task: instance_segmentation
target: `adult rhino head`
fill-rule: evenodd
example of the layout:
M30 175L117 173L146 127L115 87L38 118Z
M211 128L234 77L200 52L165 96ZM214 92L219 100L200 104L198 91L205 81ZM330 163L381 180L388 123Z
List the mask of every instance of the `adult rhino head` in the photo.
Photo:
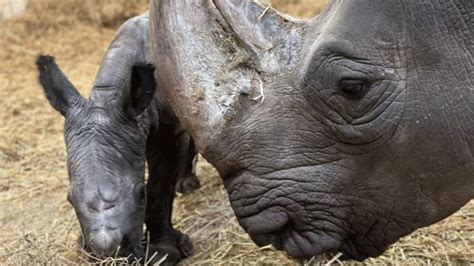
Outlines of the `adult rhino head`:
M184 1L152 1L151 14L152 41L155 64L160 71L158 76L177 115L190 131L204 157L215 166L223 178L231 203L239 222L258 245L272 244L293 256L305 258L326 252L342 252L350 258L360 259L381 254L389 244L418 228L437 222L459 209L474 196L474 137L473 20L468 19L474 10L471 1L334 1L316 18L306 21L296 20L279 14L253 2L240 0Z

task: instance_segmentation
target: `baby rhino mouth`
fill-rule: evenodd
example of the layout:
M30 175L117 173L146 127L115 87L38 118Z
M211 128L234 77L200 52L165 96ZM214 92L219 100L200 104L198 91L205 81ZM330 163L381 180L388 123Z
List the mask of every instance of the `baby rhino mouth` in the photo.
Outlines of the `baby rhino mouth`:
M95 255L102 257L107 257L115 255L118 251L119 246L122 240L122 236L118 228L105 226L104 225L99 227L92 230L89 234L87 244Z
M117 227L108 225L99 225L101 226L96 226L90 229L88 233L84 234L86 238L84 242L85 250L92 253L96 257L100 259L111 257L125 257L129 259L129 261L135 261L133 260L143 258L141 242L139 237L137 241L131 241L131 237L126 234L122 233L121 229Z

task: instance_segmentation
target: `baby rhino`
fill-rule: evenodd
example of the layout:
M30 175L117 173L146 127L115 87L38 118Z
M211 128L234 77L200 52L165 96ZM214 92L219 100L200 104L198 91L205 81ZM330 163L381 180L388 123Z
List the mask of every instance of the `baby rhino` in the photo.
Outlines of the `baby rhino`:
M128 21L121 27L105 55L94 85L90 99L83 98L55 63L52 56L40 56L37 61L40 82L51 105L65 117L64 135L67 150L70 191L67 198L74 208L82 230L86 247L96 255L102 257L118 254L132 258L143 258L143 250L141 246L143 222L149 232L151 246L148 254L158 253L157 260L167 254L167 261L173 263L192 254L192 245L188 237L173 228L171 221L172 206L176 182L178 191L189 192L197 188L200 184L193 172L197 153L193 141L188 133L183 129L170 107L162 90L155 82L148 38L148 13ZM149 177L146 187L144 182L145 158L148 165Z

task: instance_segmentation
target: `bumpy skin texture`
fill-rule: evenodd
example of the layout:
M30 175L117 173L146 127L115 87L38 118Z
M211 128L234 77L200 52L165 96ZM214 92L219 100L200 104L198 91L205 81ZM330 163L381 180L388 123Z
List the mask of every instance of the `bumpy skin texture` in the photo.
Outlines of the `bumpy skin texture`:
M151 5L150 16L155 65L159 68L158 79L178 117L190 132L203 156L217 168L229 193L231 204L240 223L258 245L271 244L295 257L306 258L327 252L342 252L348 257L361 260L369 256L379 256L392 242L416 229L439 221L457 210L474 197L474 137L473 22L474 4L467 0L445 1L377 1L365 0L333 1L323 13L310 21L299 21L283 17L252 2L237 0L191 1L154 0ZM264 100L252 100L263 91Z
M187 236L174 229L171 222L172 206L177 181L179 192L190 192L200 186L194 170L197 153L190 135L183 129L170 107L161 88L156 83L149 53L148 28L148 13L128 21L121 27L103 59L90 99L83 98L65 76L50 56L40 56L37 63L40 74L40 82L51 105L66 118L64 132L68 157L68 168L70 180L70 190L68 197L76 212L83 232L85 246L97 256L103 257L117 254L135 259L146 259L141 244L143 237L142 227L145 221L150 237L149 255L158 252L155 261L168 254L166 263L174 264L192 253L192 244ZM144 180L145 160L149 163L149 178L145 188Z

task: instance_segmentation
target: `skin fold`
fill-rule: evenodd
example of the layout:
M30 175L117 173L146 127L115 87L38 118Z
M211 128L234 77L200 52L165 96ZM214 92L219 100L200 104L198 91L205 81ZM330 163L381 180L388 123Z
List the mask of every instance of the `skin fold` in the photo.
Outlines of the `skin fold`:
M151 0L150 16L151 42L157 78L178 118L194 139L199 150L208 161L216 167L224 181L233 208L239 222L258 245L272 244L296 258L308 258L319 254L341 252L347 257L359 260L380 255L389 245L418 228L432 224L450 215L474 197L474 142L473 21L468 16L474 12L472 1L332 1L320 15L307 21L292 19L251 1L231 0L189 1Z

